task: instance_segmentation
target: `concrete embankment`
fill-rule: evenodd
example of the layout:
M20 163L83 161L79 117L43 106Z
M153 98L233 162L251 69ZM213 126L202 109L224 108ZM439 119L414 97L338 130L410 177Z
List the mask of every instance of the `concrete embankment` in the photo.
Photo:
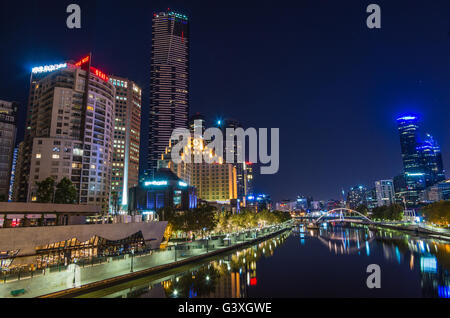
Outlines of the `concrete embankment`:
M430 237L433 238L445 240L450 240L450 234L431 230L429 229L423 228L413 225L400 225L378 224L373 224L368 227L376 229L377 228L384 228L401 231L411 232L417 235L425 235Z

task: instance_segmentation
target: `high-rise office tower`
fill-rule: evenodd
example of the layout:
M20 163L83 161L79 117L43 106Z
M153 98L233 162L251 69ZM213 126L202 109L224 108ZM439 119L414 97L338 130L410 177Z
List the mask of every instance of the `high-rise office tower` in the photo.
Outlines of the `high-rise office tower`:
M114 76L111 76L109 80L116 88L115 105L114 140L114 147L112 169L111 194L111 212L128 211L128 190L138 185L139 181L139 159L140 137L142 89L135 83L127 79Z
M0 201L7 201L9 197L10 184L11 170L13 161L14 147L15 149L17 114L18 104L14 102L9 102L0 100Z
M76 63L64 63L56 65L37 67L32 70L29 102L27 111L26 128L20 169L19 192L19 201L37 201L36 182L51 177L57 182L66 177L71 180L78 191L78 202L84 204L101 205L106 213L109 203L113 148L114 122L115 86L109 82L108 76L91 65L91 55Z
M418 148L424 171L425 175L426 182L426 186L431 186L441 181L445 180L445 172L443 166L441 151L440 147L435 140L430 134L426 134L425 138L421 144Z
M150 115L148 161L148 168L146 175L151 178L157 168L157 162L168 146L172 131L176 128L187 128L188 124L189 104L189 24L187 16L170 11L154 14L152 21L151 85L150 92Z
M400 137L401 150L406 186L406 201L410 204L415 204L418 202L419 192L425 188L426 184L425 175L421 158L421 156L418 149L420 145L418 128L418 116L408 115L397 119L398 128Z
M398 126L400 137L402 155L404 170L404 177L406 185L405 199L408 204L414 205L418 203L420 191L441 181L445 180L445 174L440 147L430 134L426 134L422 141L419 137L419 133L418 120L417 116L409 115L397 119Z
M244 162L238 162L239 156L239 152L242 151L245 153L244 145L240 144L240 142L237 137L234 137L234 145L233 149L227 149L226 140L229 136L230 139L233 135L227 136L227 129L231 129L235 130L239 128L243 128L240 122L232 119L227 119L225 120L221 120L216 123L218 128L222 129L224 138L224 158L227 159L227 152L232 153L232 157L234 157L234 161L233 165L236 169L237 185L237 194L238 198L241 202L245 202L248 193L248 184L247 169L247 165L244 157Z

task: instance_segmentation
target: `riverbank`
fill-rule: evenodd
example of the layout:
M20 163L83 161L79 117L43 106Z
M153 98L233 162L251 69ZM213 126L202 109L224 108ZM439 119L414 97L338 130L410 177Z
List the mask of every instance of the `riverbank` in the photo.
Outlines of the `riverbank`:
M35 281L33 286L40 283L44 286L56 280L66 282L71 285L65 288L57 287L47 292L35 293L29 283L27 293L17 297L62 298L67 298L72 297L106 287L118 284L148 275L153 274L181 266L237 249L265 240L282 233L292 227L292 223L288 222L282 225L266 228L259 231L251 231L222 237L211 240L198 241L179 246L173 246L164 251L147 255L136 257L130 256L126 257L120 262L111 262L102 266L96 266L84 268L68 268L68 270L51 278L47 277L47 283ZM0 292L3 287L8 286L8 290L16 290L21 288L17 284L11 283L4 285L0 285ZM92 272L96 273L97 278L103 275L110 276L93 280L92 277L94 276ZM0 293L2 297L11 297L8 292ZM23 280L21 285L25 285Z
M418 235L425 235L429 236L433 238L445 240L450 241L450 233L442 232L441 232L428 228L421 227L417 225L399 225L387 224L376 223L369 225L369 228L387 228L389 229L415 233Z

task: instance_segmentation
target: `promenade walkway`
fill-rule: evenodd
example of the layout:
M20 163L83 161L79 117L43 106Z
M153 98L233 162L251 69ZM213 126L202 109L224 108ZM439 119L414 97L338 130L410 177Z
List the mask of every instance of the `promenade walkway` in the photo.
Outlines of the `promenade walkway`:
M284 224L258 229L254 229L239 233L218 236L185 243L179 243L162 250L153 250L138 254L129 254L92 260L79 261L75 264L48 268L39 275L23 277L4 277L0 283L0 297L5 298L11 297L20 298L27 298L44 296L55 297L64 297L71 296L75 292L93 289L106 284L112 284L172 268L205 258L261 240L283 231L292 226L291 221ZM20 294L14 293L19 290L25 292Z

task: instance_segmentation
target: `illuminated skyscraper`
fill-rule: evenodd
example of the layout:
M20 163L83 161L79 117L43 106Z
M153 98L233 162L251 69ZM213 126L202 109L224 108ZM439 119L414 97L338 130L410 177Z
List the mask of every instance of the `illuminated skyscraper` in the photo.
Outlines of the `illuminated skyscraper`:
M189 104L189 24L187 16L170 11L154 14L152 22L152 44L151 67L150 110L148 165L147 176L152 178L157 168L157 162L168 146L172 131L176 128L187 128L188 124Z
M426 183L427 186L431 186L441 181L445 180L445 174L440 147L434 139L430 134L426 134L426 137L418 148L425 175Z
M115 105L114 144L111 192L111 212L128 211L128 189L138 186L139 178L139 159L140 139L141 111L142 89L135 83L127 79L114 76L111 76L109 80L116 88Z
M427 187L435 184L438 182L445 180L445 171L443 167L441 152L440 148L436 142L430 134L426 134L424 139L420 140L419 134L418 117L413 115L407 115L397 119L400 138L402 156L406 186L406 198L407 203L413 205L418 203L419 197L419 193Z
M418 202L419 192L425 188L426 183L420 154L418 148L420 144L419 140L418 125L418 116L408 115L397 119L398 128L400 136L401 151L406 184L406 202L413 205Z
M91 55L76 63L65 63L49 66L37 67L33 69L31 79L29 101L27 112L26 127L22 156L20 163L20 178L18 186L19 201L37 201L36 182L51 177L57 182L65 177L71 180L78 192L78 203L83 204L101 205L106 213L109 203L113 147L115 88L109 81L108 76L91 65Z
M247 166L246 162L239 163L238 160L239 159L238 155L241 150L245 152L244 145L241 144L237 137L234 137L234 149L227 149L226 147L227 129L231 129L235 130L243 127L239 121L231 119L227 119L225 120L220 120L216 123L217 127L221 129L224 137L224 158L227 159L227 151L232 152L234 157L234 161L233 165L236 169L237 185L237 196L240 201L244 203L246 198L249 193L248 189L248 185ZM251 175L251 180L253 177Z

